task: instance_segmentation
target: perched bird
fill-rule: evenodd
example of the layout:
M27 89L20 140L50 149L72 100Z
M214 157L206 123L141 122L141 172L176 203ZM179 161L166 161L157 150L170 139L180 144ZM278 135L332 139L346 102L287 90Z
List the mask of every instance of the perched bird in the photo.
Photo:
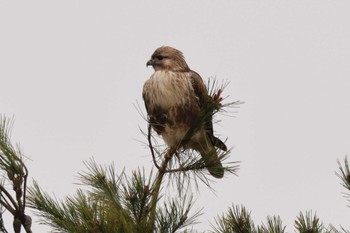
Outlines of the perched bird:
M181 146L187 149L194 149L200 153L210 174L217 178L222 178L224 174L224 169L218 157L215 147L225 151L228 150L226 146L221 140L214 136L213 131L212 117L207 118L203 123L192 135L192 136L185 145L180 145L188 131L198 118L202 108L211 97L208 95L208 91L202 79L199 74L191 70L187 64L182 53L177 49L167 46L163 46L156 49L147 63L147 66L152 66L155 72L151 76L145 83L143 89L143 97L151 126L163 139L170 149L176 149Z

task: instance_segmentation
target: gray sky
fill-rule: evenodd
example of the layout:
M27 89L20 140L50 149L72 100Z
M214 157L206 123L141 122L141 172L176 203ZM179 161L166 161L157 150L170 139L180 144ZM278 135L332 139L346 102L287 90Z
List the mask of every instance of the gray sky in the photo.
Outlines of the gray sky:
M336 159L342 159L350 150L350 50L350 1L301 0L289 1L208 1L157 1L117 3L117 1L0 1L0 113L15 117L12 142L20 142L25 155L29 157L30 177L36 179L44 190L59 197L74 193L77 173L84 170L83 162L93 156L98 163L107 164L114 162L117 172L125 167L127 172L142 166L149 172L152 165L148 149L139 140L146 142L138 128L146 129L146 123L133 106L138 102L144 108L141 95L143 84L154 71L145 64L155 49L162 45L169 45L182 50L190 67L204 78L216 76L218 80L231 81L225 92L231 101L242 100L246 102L232 117L218 116L221 122L215 131L223 138L228 137L227 145L234 148L231 155L231 161L242 161L239 176L228 176L214 184L215 194L201 186L195 207L206 207L197 229L208 229L208 221L214 222L214 216L225 212L232 203L245 205L251 212L256 224L260 224L267 215L279 215L292 232L293 222L299 211L314 210L325 223L341 224L349 229L350 210L343 195L340 180L334 175L337 168ZM34 223L34 232L46 232L47 228Z

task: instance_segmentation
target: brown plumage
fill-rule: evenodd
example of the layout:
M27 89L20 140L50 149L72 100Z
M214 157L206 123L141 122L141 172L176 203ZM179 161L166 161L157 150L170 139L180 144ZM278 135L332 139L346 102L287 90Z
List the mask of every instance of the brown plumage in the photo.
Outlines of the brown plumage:
M143 96L149 117L150 123L155 131L162 136L166 144L173 149L177 148L184 138L187 132L198 118L202 106L205 105L204 101L208 101L209 95L206 87L202 79L199 74L191 70L187 64L182 53L178 50L168 46L164 46L155 50L151 58L146 64L152 66L155 71L149 79L145 82L143 90ZM210 116L199 129L195 132L190 140L183 146L198 151L206 162L207 168L211 175L217 178L222 178L224 174L224 170L216 152L215 147L225 151L228 150L224 143L213 134L213 128L212 119Z

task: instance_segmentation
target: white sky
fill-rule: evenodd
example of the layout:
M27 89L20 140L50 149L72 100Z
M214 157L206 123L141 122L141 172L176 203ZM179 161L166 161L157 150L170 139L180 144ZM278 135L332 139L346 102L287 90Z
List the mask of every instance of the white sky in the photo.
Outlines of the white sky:
M222 121L215 131L223 138L228 137L227 146L234 147L230 161L241 161L239 177L229 176L213 185L216 195L202 186L195 207L206 207L197 229L209 229L209 221L214 222L214 217L226 211L232 203L245 205L249 209L256 224L260 224L269 215L279 215L291 233L298 211L314 210L325 224L332 223L350 229L349 221L350 211L343 196L340 181L334 174L338 167L335 159L342 159L350 150L350 25L350 1L301 0L287 1L232 1L130 1L122 4L114 1L0 1L0 113L14 117L13 142L20 142L24 152L31 159L27 164L30 170L30 177L36 179L44 190L59 197L74 193L77 173L84 170L83 162L93 156L98 163L107 164L114 162L117 172L125 167L127 172L142 166L149 172L152 164L148 149L137 140L145 141L138 128L146 129L146 123L134 108L137 100L143 108L141 95L143 84L153 71L145 65L155 49L162 45L169 45L182 50L190 67L204 78L216 76L218 80L227 80L231 83L225 91L231 101L242 100L246 102L232 117L219 116ZM34 223L34 232L47 232L47 228Z

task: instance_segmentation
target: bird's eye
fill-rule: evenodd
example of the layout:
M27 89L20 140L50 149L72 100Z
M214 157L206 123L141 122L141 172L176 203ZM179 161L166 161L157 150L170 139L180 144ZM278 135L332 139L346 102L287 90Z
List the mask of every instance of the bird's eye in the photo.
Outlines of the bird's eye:
M163 60L164 58L164 57L160 55L158 56L157 57L158 60Z

